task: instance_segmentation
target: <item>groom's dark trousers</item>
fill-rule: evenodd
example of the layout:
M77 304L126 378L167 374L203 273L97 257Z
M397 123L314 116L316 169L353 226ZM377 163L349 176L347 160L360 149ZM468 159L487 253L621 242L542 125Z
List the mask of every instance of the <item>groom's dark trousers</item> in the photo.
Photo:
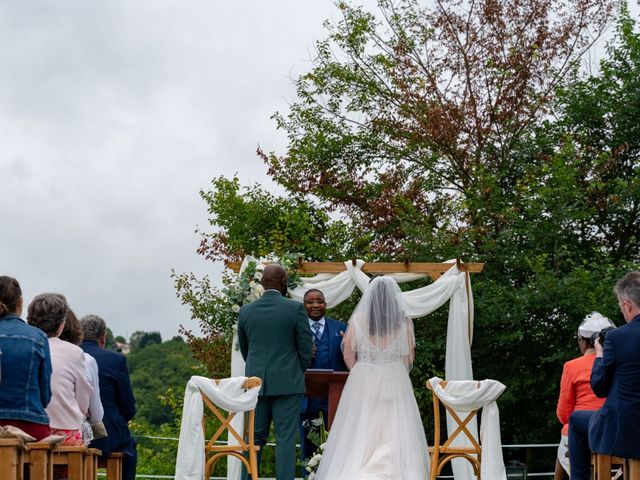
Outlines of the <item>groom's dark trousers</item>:
M271 422L274 422L276 441L276 480L294 480L296 461L296 441L300 403L305 390L304 372L311 360L313 342L306 311L302 304L283 297L280 292L268 289L261 298L242 307L239 314L238 327L238 341L241 352L246 361L245 375L261 377L263 383L256 408L255 423L255 439L257 444L265 446L269 433ZM242 473L244 479L248 478L246 471Z
M276 452L276 479L295 479L297 426L298 428L297 414L302 394L294 395L270 396L260 396L258 402L255 420L255 442L263 448L267 441L272 420L275 428ZM262 448L260 449L258 460L258 466L260 463ZM249 478L245 470L243 478Z

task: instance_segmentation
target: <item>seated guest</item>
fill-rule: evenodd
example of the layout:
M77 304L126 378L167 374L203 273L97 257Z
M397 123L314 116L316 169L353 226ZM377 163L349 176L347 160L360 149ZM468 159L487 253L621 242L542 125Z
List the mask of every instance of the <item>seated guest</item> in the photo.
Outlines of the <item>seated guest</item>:
M336 371L347 371L342 352L341 346L344 333L347 327L345 323L325 317L326 305L324 294L318 289L308 289L303 298L303 303L307 312L310 327L313 335L314 349L313 359L309 368L314 369L328 369ZM308 437L311 429L312 421L320 417L321 412L325 428L328 428L328 398L309 398L305 397L302 401L299 427L301 451L301 457L304 462L313 456L318 447Z
M640 459L640 272L631 272L618 281L614 290L623 316L627 324L608 332L602 346L599 338L595 343L596 355L591 374L591 386L597 396L607 398L603 406L597 411L576 411L569 418L569 443L571 480L588 480L590 476L590 453L593 452L625 458Z
M28 325L21 317L23 309L23 301L21 289L16 279L0 275L0 426L13 425L39 440L50 435L49 418L45 410L51 399L51 358L47 336L39 329Z
M86 370L85 374L87 381L91 386L93 390L89 403L89 410L82 424L81 431L84 445L87 446L94 437L92 427L97 428L99 425L103 430L102 422L104 410L101 403L99 386L98 367L94 358L90 355L83 352ZM63 340L78 346L82 343L83 337L83 333L82 328L74 312L69 307L65 319L65 325L59 338Z
M94 440L90 446L102 450L103 457L107 457L113 452L120 452L124 453L123 466L123 480L135 480L137 458L136 443L132 437L128 428L128 421L132 419L135 414L135 401L131 387L127 366L126 357L121 354L105 349L107 330L106 324L102 318L96 315L86 315L79 320L85 337L81 346L84 351L95 358L98 366L101 399L104 410L103 422L108 435L106 438Z
M62 445L77 446L82 446L81 424L88 410L91 395L93 391L85 376L86 371L83 351L77 346L58 338L62 332L68 307L65 297L58 294L47 293L36 296L28 307L28 318L29 324L41 329L49 338L49 345L51 353L52 371L51 383L52 389L52 398L46 410L49 417L52 434L65 436Z
M581 356L565 363L562 374L560 385L560 392L557 407L557 417L563 425L562 434L557 457L554 480L560 480L568 478L569 470L568 447L568 423L570 414L576 410L598 410L604 402L604 398L598 398L593 391L590 384L591 371L595 357L595 349L591 337L605 328L614 325L611 321L597 312L593 312L585 317L578 329L577 338Z

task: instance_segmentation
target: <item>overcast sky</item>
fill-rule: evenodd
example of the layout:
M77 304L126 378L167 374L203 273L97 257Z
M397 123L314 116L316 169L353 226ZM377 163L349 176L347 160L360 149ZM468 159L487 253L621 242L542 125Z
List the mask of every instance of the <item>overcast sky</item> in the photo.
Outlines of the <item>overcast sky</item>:
M64 293L77 314L96 313L104 317L114 334L128 336L136 330L159 330L165 340L178 333L179 324L195 327L186 308L178 304L169 271L206 273L219 280L221 267L206 263L195 252L199 240L193 229L207 226L206 206L197 193L216 176L239 174L243 183L268 183L263 163L255 156L256 145L281 152L286 142L269 117L276 111L285 111L295 96L291 78L309 70L314 41L324 38L323 19L338 16L331 0L232 0L166 0L52 1L4 0L0 3L0 213L0 273L18 278L27 303L38 294L47 291Z
M78 315L93 313L103 316L115 335L128 336L136 330L159 330L165 340L178 333L179 324L195 327L186 308L178 304L169 271L206 273L219 282L221 265L208 264L195 253L198 243L195 227L207 228L206 206L197 193L216 176L238 173L243 184L258 182L269 185L264 166L254 153L258 144L269 150L284 151L285 139L269 117L276 111L286 112L295 95L291 79L309 70L314 42L326 36L321 22L338 14L332 0L141 0L77 1L3 0L0 4L0 214L0 273L18 278L27 303L40 292L63 292ZM357 3L375 6L375 0L362 0Z

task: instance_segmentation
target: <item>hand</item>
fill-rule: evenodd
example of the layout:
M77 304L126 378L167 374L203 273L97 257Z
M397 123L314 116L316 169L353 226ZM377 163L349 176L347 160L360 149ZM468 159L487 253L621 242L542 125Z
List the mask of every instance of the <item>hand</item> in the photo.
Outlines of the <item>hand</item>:
M341 331L343 330L339 331L339 335L342 337L346 336L345 335L345 331Z
M600 338L598 337L594 343L594 345L596 353L596 357L599 358L603 356L603 348L600 342Z

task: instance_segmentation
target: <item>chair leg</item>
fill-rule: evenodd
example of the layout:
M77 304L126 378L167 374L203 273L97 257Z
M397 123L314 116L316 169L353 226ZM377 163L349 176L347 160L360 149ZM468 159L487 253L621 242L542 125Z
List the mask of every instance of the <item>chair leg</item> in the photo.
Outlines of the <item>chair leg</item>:
M627 480L640 480L640 459L626 459L624 467L625 468L624 479Z
M29 463L28 467L31 479L53 480L53 463L51 449L30 449L28 453Z
M594 453L592 460L593 468L594 480L609 480L611 477L611 458L609 455L605 455Z
M107 480L122 480L122 458L109 457L107 460Z
M257 455L256 451L252 449L250 449L249 454L249 459L250 463L251 473L252 480L258 480L258 474Z
M11 480L21 480L23 475L23 455L21 450L17 447L4 447L0 449L0 475L2 479Z
M435 450L432 455L430 467L430 480L435 480L437 475L437 472L439 464L439 457L436 453Z

